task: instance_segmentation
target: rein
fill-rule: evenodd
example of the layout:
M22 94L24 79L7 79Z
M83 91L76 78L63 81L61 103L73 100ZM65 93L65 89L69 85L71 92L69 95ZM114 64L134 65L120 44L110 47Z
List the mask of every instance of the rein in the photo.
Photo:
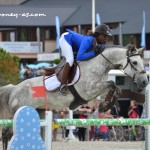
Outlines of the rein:
M141 55L139 54L132 54L134 55L127 56L127 63L123 69L123 72L120 68L119 70L123 73L129 77L130 77L133 81L135 77L135 72L133 76L132 78L129 74L128 74L124 72L124 70L128 65L129 63L131 65L131 69L132 68L136 71L138 71L133 65L130 61L130 57L137 56ZM101 54L103 57L104 58L111 64L114 65L112 62L101 53ZM139 74L143 74L146 73L145 70L141 70L143 71L139 72Z

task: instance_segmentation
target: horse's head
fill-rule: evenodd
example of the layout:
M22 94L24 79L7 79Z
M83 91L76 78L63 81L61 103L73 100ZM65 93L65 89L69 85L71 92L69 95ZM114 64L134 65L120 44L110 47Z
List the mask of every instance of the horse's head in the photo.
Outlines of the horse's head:
M147 86L148 82L148 77L147 79L146 71L144 69L144 64L142 58L143 53L144 49L144 48L137 49L133 46L132 45L128 45L127 48L127 58L126 60L128 61L125 61L123 67L124 67L123 69L127 76L130 76L133 80L135 84L136 82L137 87L142 90L143 89Z

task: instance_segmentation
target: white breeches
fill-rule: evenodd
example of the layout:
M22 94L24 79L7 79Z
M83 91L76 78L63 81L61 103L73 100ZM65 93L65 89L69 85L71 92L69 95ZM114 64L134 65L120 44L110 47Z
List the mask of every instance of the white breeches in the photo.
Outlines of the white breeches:
M72 48L66 40L65 41L64 35L70 34L67 32L63 34L62 34L59 40L59 44L62 52L62 57L63 55L66 59L66 63L67 61L71 67L72 66L74 62L74 57Z

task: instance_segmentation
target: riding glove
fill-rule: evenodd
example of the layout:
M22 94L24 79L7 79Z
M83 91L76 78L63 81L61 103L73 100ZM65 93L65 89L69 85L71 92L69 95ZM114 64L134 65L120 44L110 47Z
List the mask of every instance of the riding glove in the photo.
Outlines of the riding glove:
M104 48L104 46L98 45L97 45L93 48L93 53L94 51L95 55L98 55L103 52Z

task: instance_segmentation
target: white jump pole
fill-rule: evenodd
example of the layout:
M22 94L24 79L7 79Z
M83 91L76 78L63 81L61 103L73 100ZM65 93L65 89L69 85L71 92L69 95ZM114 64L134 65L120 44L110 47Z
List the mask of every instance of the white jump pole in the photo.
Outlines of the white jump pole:
M74 140L75 138L74 134L73 133L73 129L76 127L72 126L69 126L69 135L68 136L69 140ZM73 119L73 111L71 110L69 110L69 119Z
M92 0L92 30L94 33L95 29L95 0Z
M146 115L147 118L150 118L150 68L149 70L149 83L147 87L146 88L145 98L146 102L146 108L147 106L146 110L147 114ZM149 143L150 137L150 125L148 125L146 134L145 147L147 150L150 150L150 141ZM149 69L150 67L150 61L149 63Z
M46 114L45 119L46 119L45 122L46 123L45 128L45 140L46 150L52 150L52 117L53 119L52 111L46 111L46 112L45 116Z

